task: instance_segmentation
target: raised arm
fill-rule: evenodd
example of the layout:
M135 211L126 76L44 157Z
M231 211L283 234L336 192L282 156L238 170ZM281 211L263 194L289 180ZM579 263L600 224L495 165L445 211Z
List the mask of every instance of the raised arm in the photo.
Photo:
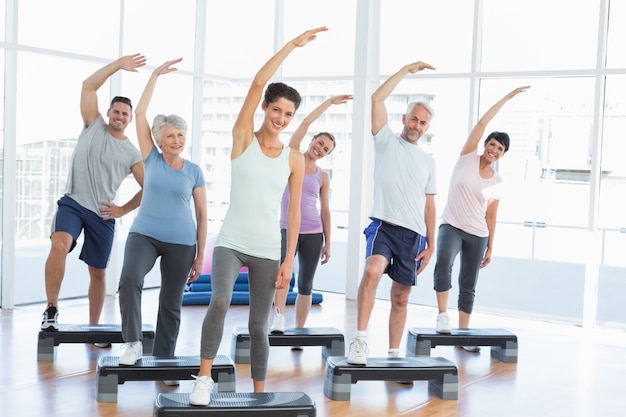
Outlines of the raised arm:
M135 111L135 120L137 135L139 146L143 160L145 160L154 146L154 144L149 123L147 119L147 110L153 94L156 85L157 79L160 75L166 74L178 70L172 66L182 61L182 57L174 60L167 61L153 71L140 98Z
M510 92L491 107L481 118L473 128L468 137L461 151L461 155L465 155L475 151L485 131L486 127L489 123L497 114L507 101L514 97L518 94L527 90L530 86L526 86L522 87L519 87Z
M298 150L300 149L301 142L305 136L311 124L316 120L333 104L343 104L354 97L351 95L337 95L326 100L307 115L295 131L289 142L289 147Z
M264 87L288 55L297 47L302 47L314 40L319 32L328 30L326 27L319 27L305 32L287 43L271 58L264 64L254 77L246 97L234 125L232 130L233 140L233 145L231 157L235 158L243 152L252 140L254 128L254 115L262 96Z
M108 78L121 69L131 72L137 72L137 68L144 66L146 62L145 57L138 53L131 55L123 56L101 68L83 81L81 93L80 108L84 128L86 128L99 116L97 90L106 82Z
M388 121L388 116L384 102L388 98L399 83L408 73L415 73L424 69L429 69L434 70L435 68L429 64L420 61L404 66L397 72L385 81L371 96L372 130L373 135L377 134Z

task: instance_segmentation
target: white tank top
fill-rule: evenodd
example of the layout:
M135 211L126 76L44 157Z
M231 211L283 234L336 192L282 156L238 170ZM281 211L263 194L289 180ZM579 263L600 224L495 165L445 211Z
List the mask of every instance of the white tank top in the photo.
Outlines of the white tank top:
M289 148L284 146L279 156L272 159L263 153L255 136L250 144L238 158L231 160L231 180L230 203L223 224L216 240L215 246L226 247L249 255L267 259L280 260L281 240L279 221L279 217L281 198L290 174L289 157Z

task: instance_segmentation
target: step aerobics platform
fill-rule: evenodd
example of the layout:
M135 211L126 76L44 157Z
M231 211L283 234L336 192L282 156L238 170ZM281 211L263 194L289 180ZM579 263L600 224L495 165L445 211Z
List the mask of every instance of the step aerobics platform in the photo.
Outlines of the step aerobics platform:
M55 347L62 343L123 343L121 331L121 325L117 324L60 324L58 330L54 331L40 330L38 337L38 361L54 361ZM149 356L152 352L155 334L152 324L144 324L142 327L142 338L143 352Z
M354 365L347 363L347 357L329 357L326 364L324 386L324 392L327 397L333 400L350 400L351 385L361 380L372 381L406 381L425 380L429 381L429 391L445 400L458 400L458 369L454 363L444 358L419 357L401 358L367 358L367 365Z
M133 366L119 365L119 357L111 356L104 356L99 359L96 371L96 394L98 402L117 402L118 385L128 381L186 380L193 379L192 374L197 375L200 367L200 356L176 356L172 358L144 356ZM212 377L219 392L235 392L235 370L233 361L227 355L217 355L212 366Z
M312 327L308 328L286 328L284 333L268 333L270 346L322 346L322 356L324 360L329 356L338 356L345 355L345 345L344 336L339 329L329 327ZM250 363L250 337L248 328L244 327L237 327L233 329L233 335L231 345L231 356L236 363Z
M307 394L300 392L270 392L266 393L212 393L210 403L206 406L194 406L189 404L189 393L159 393L155 401L154 417L163 417L226 416L242 416L253 415L257 417L316 417L316 407L314 402Z
M518 361L518 343L517 336L505 329L491 328L452 329L451 334L439 333L434 329L426 328L410 328L408 332L406 354L408 356L430 356L431 349L439 345L460 346L491 346L491 355L502 361L510 363Z

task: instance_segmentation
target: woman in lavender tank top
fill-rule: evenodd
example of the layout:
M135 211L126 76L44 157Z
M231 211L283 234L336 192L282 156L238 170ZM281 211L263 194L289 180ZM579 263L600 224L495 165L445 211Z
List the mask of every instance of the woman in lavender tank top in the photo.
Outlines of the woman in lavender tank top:
M335 139L333 135L327 132L321 132L313 136L307 150L303 152L305 163L305 175L300 206L301 214L301 221L296 250L299 267L297 284L298 288L298 294L295 302L296 318L296 328L304 328L312 302L312 286L319 259L322 265L328 262L330 255L330 238L331 224L329 202L330 179L328 173L318 167L317 162L332 152L335 147ZM337 95L326 100L305 117L290 139L289 146L294 149L298 150L311 124L315 121L332 105L343 104L352 99L352 95ZM276 290L274 301L276 313L270 330L274 333L284 333L286 323L284 312L289 288L285 287ZM286 211L289 199L289 191L285 189L281 210L281 222L282 244L281 258L285 258L286 248ZM317 208L319 199L319 212Z

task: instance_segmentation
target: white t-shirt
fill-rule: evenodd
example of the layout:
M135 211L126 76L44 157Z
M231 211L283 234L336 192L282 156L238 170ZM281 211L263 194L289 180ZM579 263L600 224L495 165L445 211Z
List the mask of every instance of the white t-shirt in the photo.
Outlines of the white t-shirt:
M411 230L421 235L426 236L425 212L426 194L436 194L436 168L434 158L428 154L416 144L411 144L393 133L386 123L381 130L374 136L375 150L374 188L373 208L370 217L379 219Z
M448 200L442 214L442 221L475 236L488 237L489 233L485 217L487 204L490 199L500 200L502 178L496 171L491 178L486 179L481 177L479 173L479 167L480 155L474 152L458 157L453 170L450 183Z

